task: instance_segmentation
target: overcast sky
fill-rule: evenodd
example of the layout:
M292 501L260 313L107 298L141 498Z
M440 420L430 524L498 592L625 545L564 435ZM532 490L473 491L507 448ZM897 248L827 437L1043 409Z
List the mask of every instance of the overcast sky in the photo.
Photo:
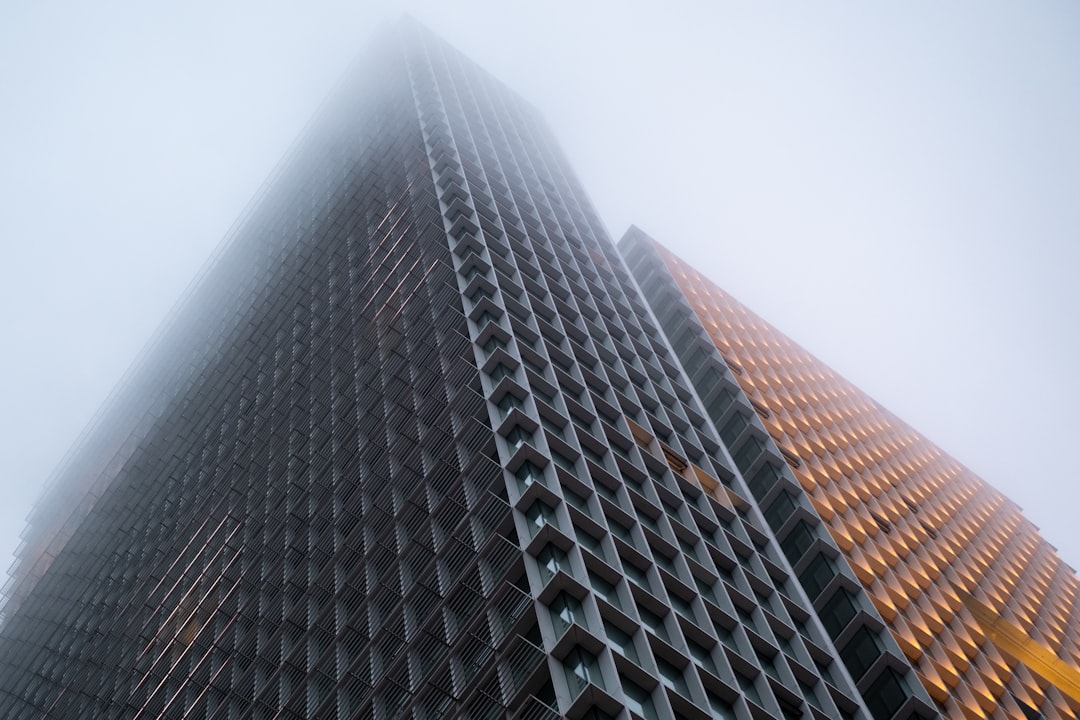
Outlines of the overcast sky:
M0 566L14 549L26 514L41 486L236 217L365 42L405 9L531 100L545 114L614 237L635 222L1018 502L1073 567L1080 563L1077 413L1080 403L1080 5L1070 1L849 3L605 2L306 2L66 3L8 0L0 10L0 299L5 321L0 360Z

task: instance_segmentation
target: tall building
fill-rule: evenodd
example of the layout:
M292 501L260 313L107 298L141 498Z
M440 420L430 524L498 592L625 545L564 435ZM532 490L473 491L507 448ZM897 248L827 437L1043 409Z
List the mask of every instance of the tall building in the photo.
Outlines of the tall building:
M157 337L64 462L30 524L6 597L0 635L0 715L5 718L324 718L857 719L1070 717L1078 708L1077 580L1012 503L636 229L627 234L620 256L537 112L428 32L407 22L380 37L282 164Z
M795 569L805 566L812 552L808 535L826 527L867 594L807 589L834 637L843 637L854 599L868 597L945 716L952 718L1070 718L1080 711L1080 581L1014 503L842 377L638 229L632 227L620 244L720 433ZM814 508L813 517L798 517L788 510L792 497L807 497ZM780 475L772 465L777 449L787 469Z
M821 511L763 431L715 349L680 361L535 110L424 30L407 23L380 38L283 163L171 319L61 467L27 532L0 626L0 714L5 718L259 718L589 718L594 719L935 718L934 705L877 606L819 518ZM691 384L682 365L714 368L760 444L750 467L747 434L714 423L719 394ZM767 475L791 491L760 509L753 493ZM801 531L773 535L781 517L799 519Z

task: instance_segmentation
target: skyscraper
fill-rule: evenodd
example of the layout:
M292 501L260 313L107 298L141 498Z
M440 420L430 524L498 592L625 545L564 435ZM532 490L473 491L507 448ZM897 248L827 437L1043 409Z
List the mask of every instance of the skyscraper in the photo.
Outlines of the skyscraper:
M1080 581L1015 504L885 408L635 227L620 242L646 295L667 330L708 410L794 566L806 564L807 526L826 527L924 685L949 718L1072 717L1080 710L1080 623L1077 602ZM839 637L853 612L845 594L824 591L815 603ZM797 483L783 482L760 459L764 448L776 448ZM813 520L800 519L787 510L789 494L808 497L816 512Z
M733 458L542 121L533 109L427 32L407 24L379 39L277 172L193 290L65 462L28 532L0 628L0 714L7 718L603 718L934 717L932 703L828 533L810 529L807 563L791 567ZM850 598L855 615L841 632L809 600L821 586ZM790 512L812 519L810 500L792 493ZM792 482L777 452L768 466Z

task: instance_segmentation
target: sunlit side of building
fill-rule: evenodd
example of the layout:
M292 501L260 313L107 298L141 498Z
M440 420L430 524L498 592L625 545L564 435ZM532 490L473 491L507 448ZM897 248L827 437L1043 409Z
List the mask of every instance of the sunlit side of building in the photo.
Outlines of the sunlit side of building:
M930 695L949 718L1069 718L1080 709L1080 611L1077 606L1078 578L1012 501L682 260L635 228L622 240L622 247L668 335L691 334L716 348L764 428L835 541ZM736 457L743 443L756 441L741 410L723 409L713 417ZM801 546L790 541L800 531L797 523L783 519L773 526L793 565L800 564ZM693 369L699 346L673 341L701 394L711 393L711 381ZM758 502L768 509L782 491L780 484L768 479L751 486Z

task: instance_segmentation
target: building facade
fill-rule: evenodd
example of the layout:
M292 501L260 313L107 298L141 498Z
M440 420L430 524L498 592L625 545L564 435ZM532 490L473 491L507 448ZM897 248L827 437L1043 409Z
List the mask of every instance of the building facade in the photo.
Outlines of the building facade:
M825 590L814 600L834 637L842 638L858 598L869 599L944 715L951 718L1070 718L1080 711L1080 620L1077 606L1078 578L1014 503L797 344L638 229L632 227L620 244L689 373L696 391L715 402L709 406L711 416L796 569L807 563L806 525L827 529L866 593L853 590L850 598ZM783 479L771 470L760 472L760 447L774 450L787 467ZM788 494L809 498L815 518L802 520L787 511ZM749 404L731 400L743 395Z
M6 718L260 718L585 718L600 719L931 718L938 713L877 608L773 447L752 472L742 472L745 442L716 427L711 396L696 390L536 110L426 31L407 22L380 39L289 155L171 319L62 466L27 532L0 626L0 715ZM789 563L795 540L778 541L752 490L765 464L792 489L786 513L807 519L807 560ZM852 612L820 600L825 594L849 598Z

